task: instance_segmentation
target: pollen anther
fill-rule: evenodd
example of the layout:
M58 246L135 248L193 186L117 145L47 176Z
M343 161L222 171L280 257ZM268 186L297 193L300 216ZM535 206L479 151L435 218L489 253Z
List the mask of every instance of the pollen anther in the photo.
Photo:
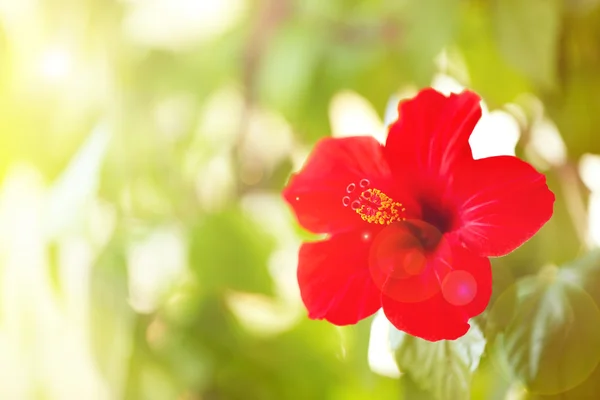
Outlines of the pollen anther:
M378 189L367 189L360 194L360 207L352 208L358 213L365 222L387 225L393 222L405 220L405 219L401 213L405 211L405 209L401 203L395 201Z

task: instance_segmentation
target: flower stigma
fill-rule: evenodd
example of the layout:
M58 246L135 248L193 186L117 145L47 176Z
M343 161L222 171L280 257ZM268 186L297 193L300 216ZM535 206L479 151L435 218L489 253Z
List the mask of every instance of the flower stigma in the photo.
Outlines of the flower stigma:
M407 220L402 213L406 210L401 203L395 201L379 189L370 187L371 182L368 179L362 178L358 185L353 182L349 183L346 188L346 195L342 199L342 205L346 207L350 206L364 221L382 225L388 225L394 222ZM362 191L359 196L354 198L354 200L350 197L359 186Z

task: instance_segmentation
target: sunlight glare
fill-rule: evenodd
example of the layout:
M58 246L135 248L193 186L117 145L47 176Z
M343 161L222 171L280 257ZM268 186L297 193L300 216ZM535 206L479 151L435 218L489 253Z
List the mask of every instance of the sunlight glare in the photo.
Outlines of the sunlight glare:
M46 209L47 191L44 186L42 176L35 168L26 165L17 167L10 171L0 193L0 259L4 261L1 272L2 290L0 336L8 341L20 360L24 360L23 373L30 384L31 393L42 388L49 399L80 398L101 399L108 398L108 389L93 361L87 335L88 331L88 309L83 298L89 282L90 258L89 247L79 240L71 243L70 250L63 246L58 259L58 277L51 276L47 254L48 246L44 232L44 213ZM62 289L62 298L56 297L57 287ZM0 381L0 394L8 387ZM56 369L58 359L61 367Z
M60 81L68 77L72 71L74 63L73 56L66 48L57 46L49 49L44 52L41 57L39 67L40 74L42 78L49 82L55 82Z

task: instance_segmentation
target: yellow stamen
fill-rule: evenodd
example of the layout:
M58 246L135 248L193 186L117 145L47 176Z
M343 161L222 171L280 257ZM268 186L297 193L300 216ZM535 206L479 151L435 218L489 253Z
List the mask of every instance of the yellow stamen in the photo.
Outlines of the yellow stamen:
M387 225L393 222L406 220L401 213L405 211L405 209L401 203L395 201L378 189L370 189L363 191L360 197L361 205L354 210L358 213L364 221L377 224Z

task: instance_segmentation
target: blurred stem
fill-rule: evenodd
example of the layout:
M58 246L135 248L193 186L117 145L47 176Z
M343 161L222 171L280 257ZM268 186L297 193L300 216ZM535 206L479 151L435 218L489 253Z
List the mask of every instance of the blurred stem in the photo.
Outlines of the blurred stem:
M569 213L576 233L581 243L588 247L587 232L586 206L579 176L575 165L569 161L564 164L554 168L564 196L567 210Z
M261 62L271 40L278 29L291 13L291 2L287 0L261 0L255 19L252 24L244 50L243 57L243 68L242 75L244 106L240 116L237 141L233 148L237 180L236 184L238 194L241 194L243 183L240 178L243 167L244 169L243 150L252 111L257 101L257 78Z

